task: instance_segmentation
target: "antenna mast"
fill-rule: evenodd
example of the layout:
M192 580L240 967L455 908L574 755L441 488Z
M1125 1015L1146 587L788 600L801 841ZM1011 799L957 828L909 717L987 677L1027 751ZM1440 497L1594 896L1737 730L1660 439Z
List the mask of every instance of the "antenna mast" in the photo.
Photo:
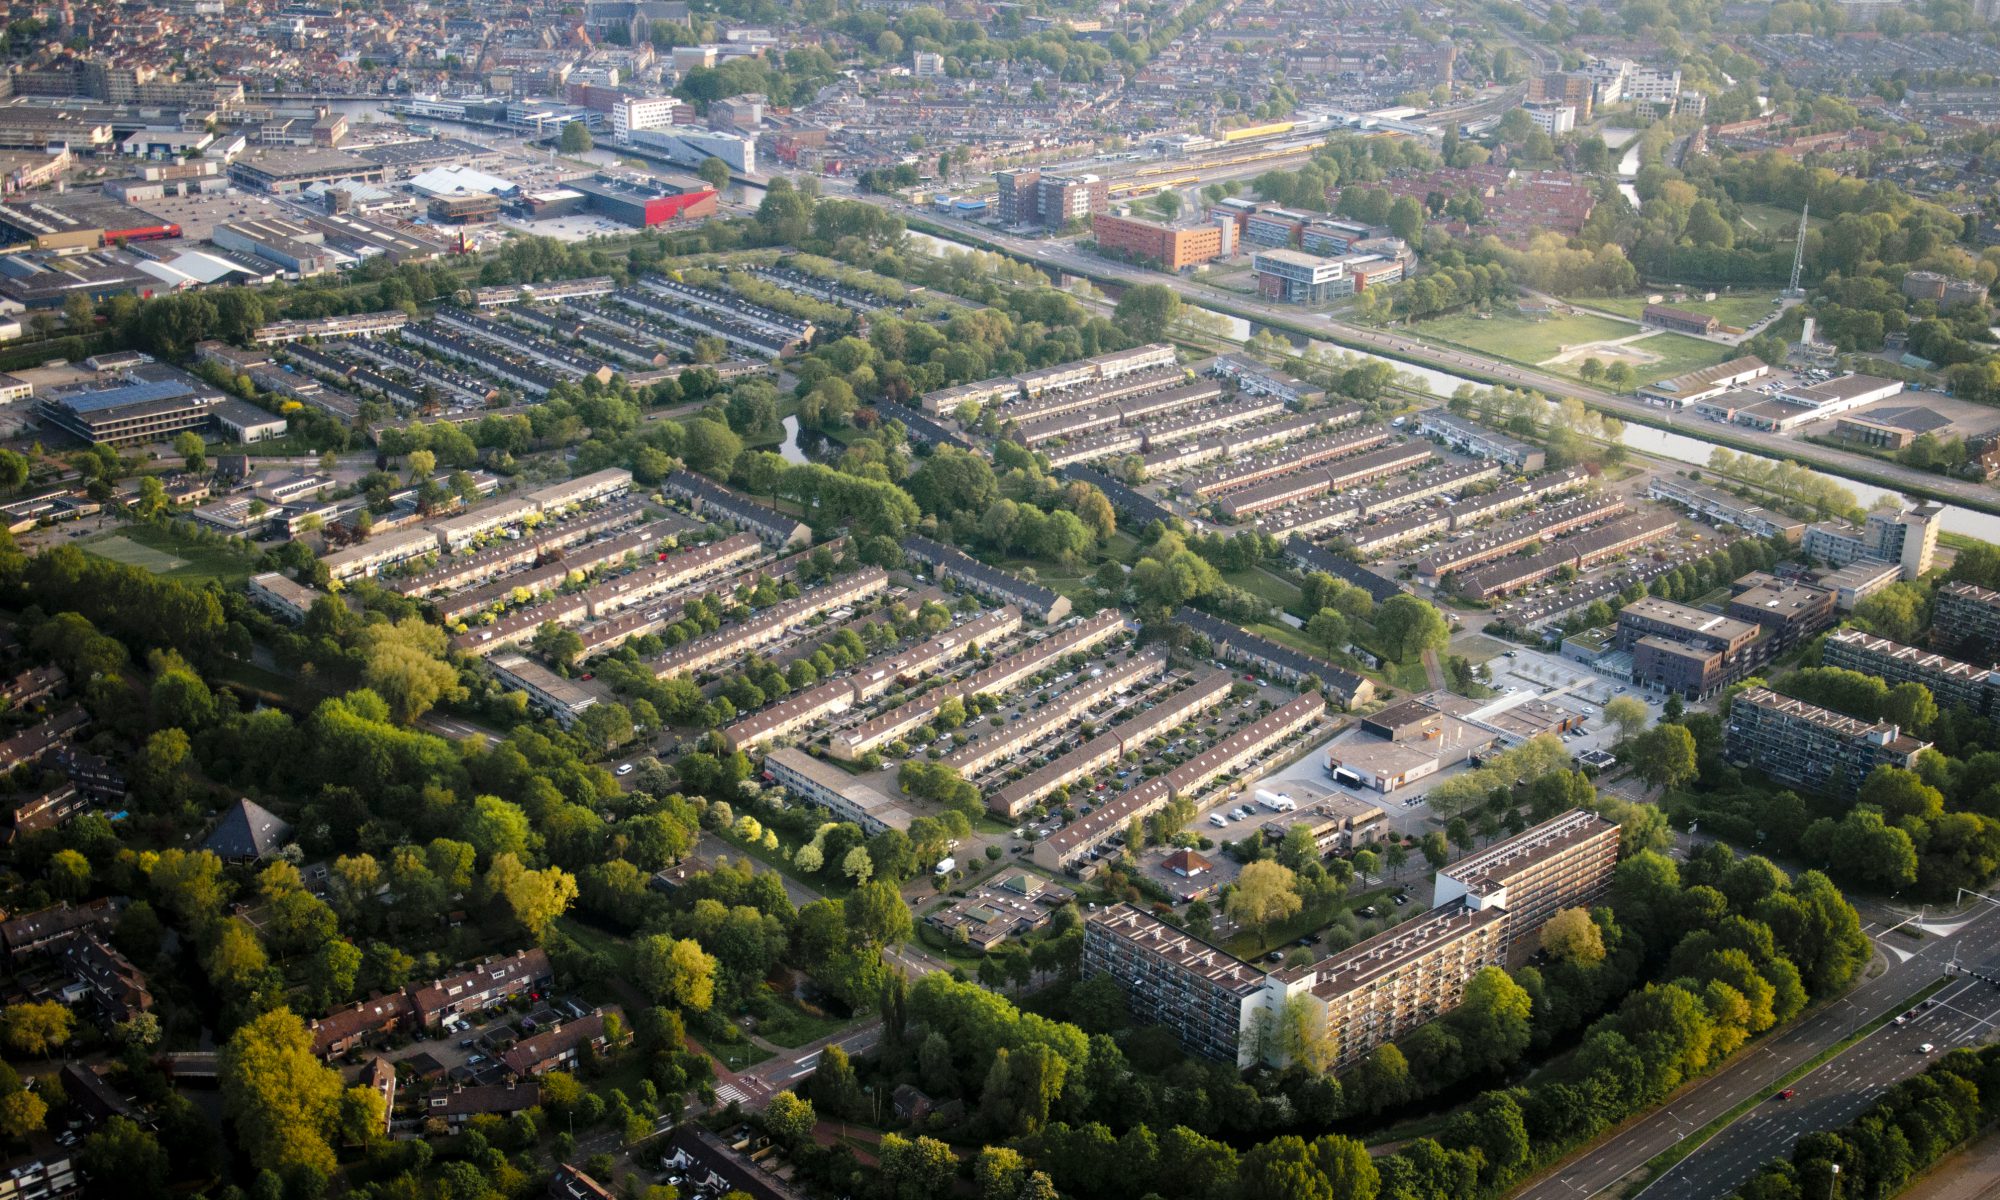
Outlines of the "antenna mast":
M1809 203L1802 205L1801 218L1795 246L1795 253L1789 286L1786 295L1795 297L1803 295L1801 284L1805 238L1808 225Z

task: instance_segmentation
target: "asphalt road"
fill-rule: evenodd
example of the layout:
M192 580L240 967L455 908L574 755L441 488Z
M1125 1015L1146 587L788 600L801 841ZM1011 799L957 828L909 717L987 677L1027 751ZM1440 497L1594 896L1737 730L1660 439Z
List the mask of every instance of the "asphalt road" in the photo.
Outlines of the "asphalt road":
M1000 233L981 225L925 211L922 217L972 245L1003 250L1015 256L1073 273L1111 278L1134 284L1163 284L1174 289L1188 303L1249 318L1315 329L1324 339L1449 372L1470 371L1555 397L1574 397L1595 408L1629 420L1659 421L1663 411L1638 400L1586 387L1573 380L1501 362L1472 353L1439 348L1395 333L1350 325L1295 306L1270 304L1250 297L1227 294L1174 275L1131 267L1079 251L1067 243ZM1873 476L1905 490L1934 495L1987 512L2000 512L2000 496L1985 485L1908 468L1893 462L1733 425L1727 431L1734 442L1774 457L1816 465L1834 473ZM1701 421L1692 421L1674 428L1696 439L1711 440ZM905 207L892 197L856 193L855 197L893 209Z
M1934 1008L1916 1011L1904 1025L1887 1024L1793 1085L1793 1099L1768 1101L1716 1136L1639 1194L1676 1200L1723 1200L1768 1161L1787 1154L1804 1134L1838 1128L1867 1108L1885 1089L1925 1068L1933 1059L1921 1047L1931 1045L1936 1053L1989 1040L1994 1034L1994 1018L2000 1015L2000 990L1985 982L1962 977L1933 997Z
M1965 963L2000 962L2000 914L1988 904L1956 917L1932 919L1933 935L1914 945L1900 936L1877 942L1889 965L1884 971L1713 1076L1704 1077L1672 1102L1515 1194L1523 1200L1586 1200L1616 1185L1655 1156L1771 1086L1799 1064L1818 1055L1878 1017L1898 1012L1911 995L1945 973L1955 954ZM1649 1195L1682 1200L1725 1195L1765 1161L1784 1152L1801 1132L1839 1124L1894 1079L1880 1072L1912 1073L1922 1065L1913 1048L1926 1039L1944 1047L1991 1033L2000 1005L1990 985L1981 984L1969 993L1956 982L1939 995L1953 997L1952 1007L1943 1004L1912 1025L1927 1024L1937 1036L1903 1036L1910 1028L1868 1037L1814 1073L1826 1076L1791 1102L1767 1101L1800 1106L1798 1115L1752 1112L1683 1161L1678 1170L1698 1186L1688 1189L1648 1188ZM1786 1123L1780 1128L1759 1127L1759 1135L1746 1142L1736 1130L1753 1120ZM1871 936L1882 933L1881 925L1871 925Z

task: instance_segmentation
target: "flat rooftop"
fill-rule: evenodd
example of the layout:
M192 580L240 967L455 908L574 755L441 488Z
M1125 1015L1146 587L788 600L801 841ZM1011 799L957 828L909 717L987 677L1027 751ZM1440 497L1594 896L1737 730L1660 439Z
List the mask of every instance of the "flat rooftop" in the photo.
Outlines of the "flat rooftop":
M1474 891L1485 891L1504 886L1506 879L1608 830L1616 830L1617 824L1586 810L1577 808L1447 866L1438 874L1450 877Z
M1162 957L1183 969L1205 977L1213 984L1243 996L1249 996L1263 987L1266 975L1223 949L1202 941L1129 904L1119 904L1092 916L1091 924Z

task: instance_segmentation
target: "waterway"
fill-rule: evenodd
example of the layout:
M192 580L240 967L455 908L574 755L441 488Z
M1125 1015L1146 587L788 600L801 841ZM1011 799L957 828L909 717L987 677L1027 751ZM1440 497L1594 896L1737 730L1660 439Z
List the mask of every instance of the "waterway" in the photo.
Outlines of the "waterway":
M797 415L787 415L782 422L785 433L785 438L778 448L778 453L788 462L798 465L806 465L811 461L800 445L802 427Z

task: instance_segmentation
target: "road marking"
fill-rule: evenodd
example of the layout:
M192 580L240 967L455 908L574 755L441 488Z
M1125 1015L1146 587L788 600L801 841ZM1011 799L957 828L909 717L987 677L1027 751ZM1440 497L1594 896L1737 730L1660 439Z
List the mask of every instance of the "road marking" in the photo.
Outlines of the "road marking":
M716 1099L723 1106L733 1103L745 1103L751 1098L734 1083L727 1083L716 1090Z

